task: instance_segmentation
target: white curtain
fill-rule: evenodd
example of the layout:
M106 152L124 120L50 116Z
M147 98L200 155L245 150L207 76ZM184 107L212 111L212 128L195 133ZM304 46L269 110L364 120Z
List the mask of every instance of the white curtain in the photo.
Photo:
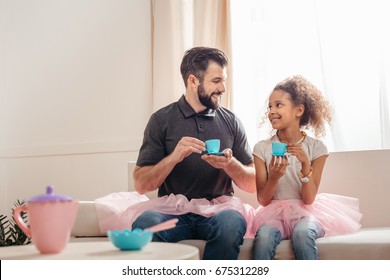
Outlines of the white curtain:
M204 46L220 48L229 55L230 51L229 44L229 28L228 19L229 9L227 0L152 0L152 15L153 21L152 25L153 47L153 91L152 102L154 111L177 100L185 91L184 84L181 77L180 70L180 65L183 55L186 50L195 46ZM228 90L223 99L223 105L228 107L229 103Z
M390 20L386 12L386 1L376 0L356 0L327 1L297 0L293 1L283 0L247 0L243 6L240 0L230 0L233 72L232 107L244 122L252 145L259 140L269 137L270 127L259 128L260 121L264 114L266 100L275 84L289 76L297 74L305 76L317 86L330 101L335 111L333 126L329 128L325 141L331 151L361 150L390 148L389 90L390 76L390 33L387 29L390 24Z

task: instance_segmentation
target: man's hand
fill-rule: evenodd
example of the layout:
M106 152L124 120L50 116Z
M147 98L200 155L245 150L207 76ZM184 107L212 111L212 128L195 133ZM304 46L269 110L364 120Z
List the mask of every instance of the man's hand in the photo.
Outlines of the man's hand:
M191 137L183 137L177 144L174 150L171 155L174 160L178 163L188 156L193 153L197 153L200 154L204 151L206 150L204 142L198 139Z
M226 149L222 151L224 154L223 156L215 155L203 155L201 158L207 162L212 166L215 168L220 169L222 169L226 167L230 164L233 154L232 150L230 149Z

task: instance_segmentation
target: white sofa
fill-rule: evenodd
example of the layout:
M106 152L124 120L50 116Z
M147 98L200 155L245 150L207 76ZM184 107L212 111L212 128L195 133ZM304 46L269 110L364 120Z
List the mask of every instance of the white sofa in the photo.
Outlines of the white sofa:
M327 161L324 171L320 188L320 192L332 193L360 198L360 209L363 214L362 222L362 229L357 233L345 235L325 237L317 239L320 259L335 260L339 259L356 260L385 259L390 260L390 205L389 201L390 193L390 171L388 161L390 157L390 150L379 150L375 151L364 151L331 153ZM100 232L95 207L95 201L82 201L72 233L73 237L80 241L88 242L92 238L78 239L82 237L101 237L106 235ZM285 240L277 247L275 259L294 259L290 240ZM246 239L240 249L239 259L252 259L252 239ZM256 207L259 206L254 195L236 189L235 194L245 202L249 203ZM205 241L201 240L186 240L181 242L198 247L201 255L204 249ZM134 167L134 162L129 162L129 191L133 191L132 171ZM149 195L152 199L157 194L153 193Z

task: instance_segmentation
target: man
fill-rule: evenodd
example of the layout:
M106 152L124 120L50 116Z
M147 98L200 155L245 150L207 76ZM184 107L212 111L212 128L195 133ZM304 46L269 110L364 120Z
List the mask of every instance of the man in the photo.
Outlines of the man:
M152 115L145 130L143 142L134 172L135 189L142 194L158 189L158 196L183 195L190 201L195 202L199 199L212 200L222 196L233 196L232 180L241 189L255 193L255 174L252 155L242 124L232 112L219 106L225 89L227 58L223 52L215 48L197 47L186 51L181 64L181 72L186 88L185 94L177 101L159 110ZM210 217L204 216L200 210L179 215L163 213L156 211L147 211L140 215L133 224L133 227L145 228L172 218L179 218L176 228L154 234L154 241L177 242L184 239L202 239L207 240L203 259L236 259L246 231L246 222L242 214L233 209L222 209ZM205 140L220 138L224 156L205 155Z

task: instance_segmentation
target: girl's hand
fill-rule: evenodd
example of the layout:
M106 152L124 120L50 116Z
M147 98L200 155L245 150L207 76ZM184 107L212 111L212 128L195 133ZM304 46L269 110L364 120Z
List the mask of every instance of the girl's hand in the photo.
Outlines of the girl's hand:
M269 168L269 179L278 179L282 177L286 172L288 161L287 157L283 156L284 157L276 156L272 156L271 163L270 161Z
M309 162L309 160L306 154L302 148L302 144L292 143L294 144L288 144L287 147L287 152L291 155L296 157L302 164L306 162Z

